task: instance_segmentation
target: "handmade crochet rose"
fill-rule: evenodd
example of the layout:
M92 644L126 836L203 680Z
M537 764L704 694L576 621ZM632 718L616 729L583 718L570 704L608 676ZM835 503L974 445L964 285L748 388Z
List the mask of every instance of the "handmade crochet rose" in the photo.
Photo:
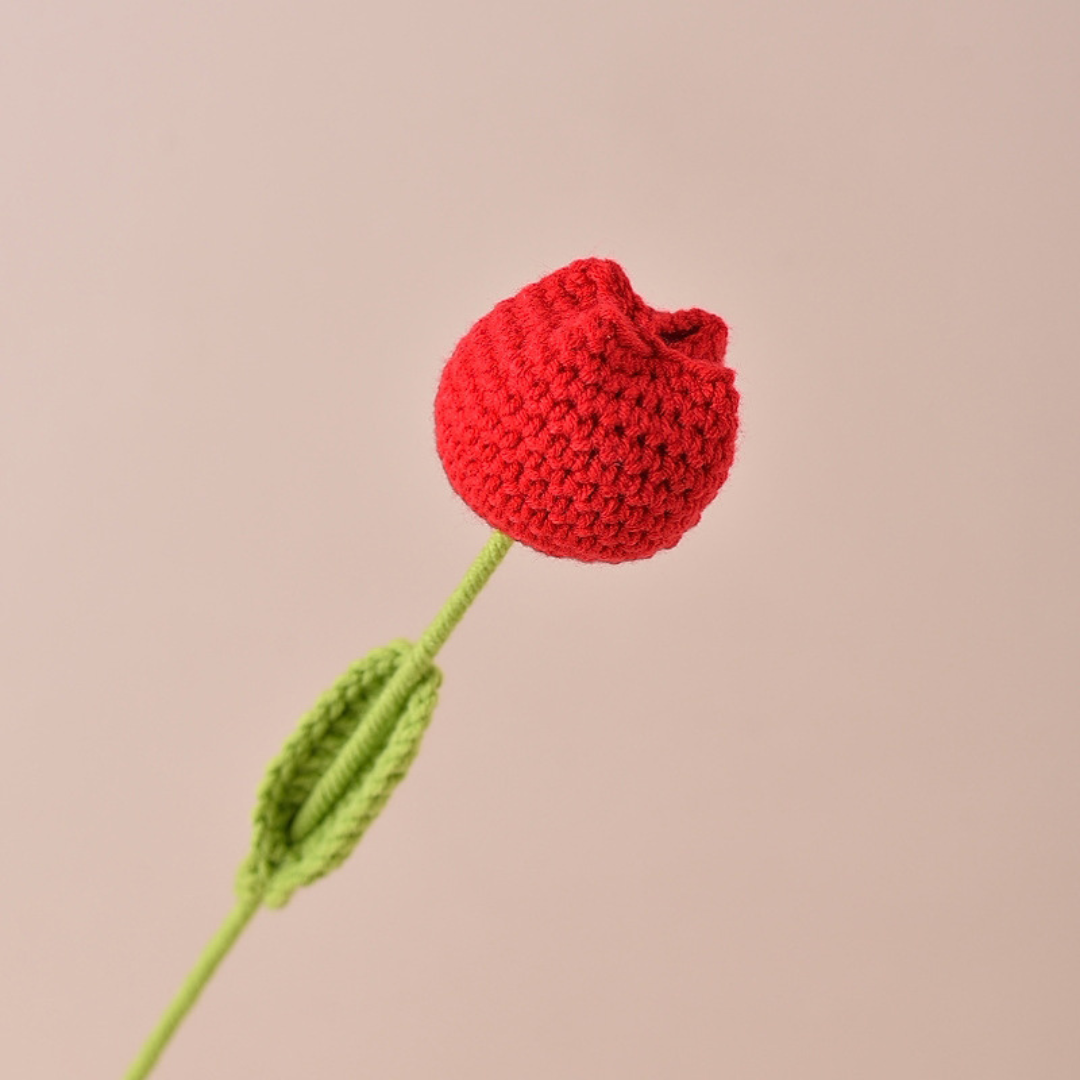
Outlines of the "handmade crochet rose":
M443 370L435 402L437 448L451 485L477 514L497 529L541 552L588 561L617 562L645 558L674 545L698 520L727 477L735 450L738 398L732 370L723 364L728 330L722 318L697 308L668 312L652 309L635 293L622 267L609 259L576 260L499 303L462 338Z
M609 260L585 259L551 274L499 304L464 336L444 368L436 400L437 447L452 485L495 529L455 590L416 641L399 639L360 658L317 700L267 769L255 807L253 844L236 877L237 900L138 1053L125 1080L145 1080L216 969L260 907L282 907L297 890L328 874L348 857L410 768L435 709L442 676L434 658L516 540L549 554L610 563L643 558L675 545L717 493L731 466L736 436L738 396L724 358L728 329L720 318L697 308L669 313L651 309L634 293L622 269Z

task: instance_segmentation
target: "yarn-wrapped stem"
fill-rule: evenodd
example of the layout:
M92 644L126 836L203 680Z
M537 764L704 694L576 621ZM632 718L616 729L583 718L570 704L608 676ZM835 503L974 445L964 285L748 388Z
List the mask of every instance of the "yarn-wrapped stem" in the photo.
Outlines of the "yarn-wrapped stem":
M290 829L291 840L298 842L306 838L338 801L353 780L362 762L369 757L372 747L384 738L416 684L429 668L433 659L508 551L514 540L496 529L458 587L412 648L408 657L397 669L366 716L364 723L355 729L330 766L322 775L293 820Z
M206 947L125 1075L125 1080L143 1080L151 1071L182 1021L196 1001L221 962L235 943L260 906L260 899L256 894L239 900Z
M222 961L261 906L281 907L297 888L327 874L344 860L382 808L414 757L436 702L436 691L441 674L432 661L515 541L496 530L444 605L415 644L397 641L358 660L304 718L266 774L256 808L254 844L238 875L236 905L212 937L126 1073L125 1080L145 1080Z

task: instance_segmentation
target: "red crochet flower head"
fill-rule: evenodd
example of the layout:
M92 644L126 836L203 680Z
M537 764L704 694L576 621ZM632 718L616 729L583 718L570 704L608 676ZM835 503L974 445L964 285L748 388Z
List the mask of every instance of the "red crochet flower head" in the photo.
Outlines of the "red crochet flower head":
M696 308L667 313L650 308L636 295L624 271L614 261L593 258L574 261L496 305L460 341L442 373L435 404L437 448L453 489L489 524L542 553L588 561L618 562L648 557L675 544L695 524L728 475L735 447L738 397L732 370L723 364L728 330L722 318Z

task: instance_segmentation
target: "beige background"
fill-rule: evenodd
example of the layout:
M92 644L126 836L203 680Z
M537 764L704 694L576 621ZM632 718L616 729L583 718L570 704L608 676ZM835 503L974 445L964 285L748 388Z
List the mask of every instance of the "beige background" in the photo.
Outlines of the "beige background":
M728 318L745 412L739 460L722 495L676 551L627 567L577 566L516 549L444 653L445 694L417 767L347 867L253 925L161 1065L160 1078L408 1078L1073 1079L1080 1073L1077 389L1079 7L1071 3L582 3L18 3L0 16L0 450L2 454L0 808L0 1076L16 1078L117 1078L227 906L261 771L302 711L353 657L425 624L487 535L450 490L434 453L430 407L442 361L471 322L524 283L585 253L616 257L651 304L708 307Z

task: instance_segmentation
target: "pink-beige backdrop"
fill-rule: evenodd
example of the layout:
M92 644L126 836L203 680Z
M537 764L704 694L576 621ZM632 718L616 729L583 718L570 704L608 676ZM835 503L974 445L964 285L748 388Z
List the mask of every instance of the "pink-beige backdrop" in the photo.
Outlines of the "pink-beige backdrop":
M416 767L346 867L253 924L160 1065L159 1080L234 1078L908 1080L1073 1080L1080 1072L1078 349L1080 6L1061 2L508 2L7 2L0 19L0 1076L21 1080L117 1079L228 905L261 772L301 713L355 656L423 627L487 536L445 483L433 446L431 404L442 361L471 322L524 283L585 253L614 256L654 306L704 306L728 318L744 409L740 456L722 495L677 550L624 567L573 565L516 548L445 651L445 694Z

